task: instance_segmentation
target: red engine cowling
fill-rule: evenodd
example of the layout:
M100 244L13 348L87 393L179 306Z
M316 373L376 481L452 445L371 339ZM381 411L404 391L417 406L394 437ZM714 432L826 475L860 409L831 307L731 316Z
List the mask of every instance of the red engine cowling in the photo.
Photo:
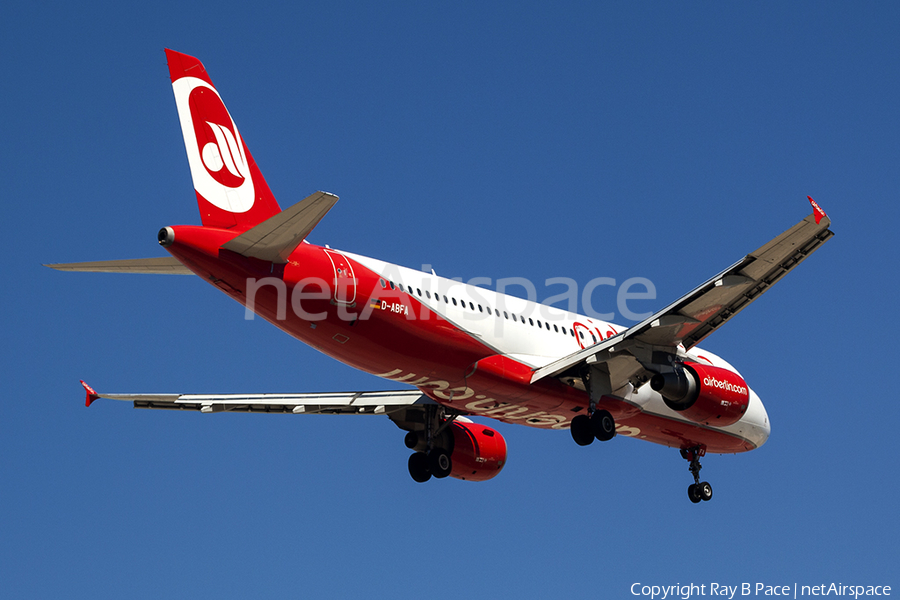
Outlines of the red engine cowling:
M453 437L452 468L450 476L459 479L470 481L484 481L492 478L498 474L506 463L507 453L506 442L500 433L488 427L474 423L462 423L455 421L450 426Z
M695 422L711 425L729 425L738 421L746 411L749 404L749 389L745 381L737 374L727 369L695 363L688 363L673 373L657 374L650 381L651 388L661 394L667 406Z

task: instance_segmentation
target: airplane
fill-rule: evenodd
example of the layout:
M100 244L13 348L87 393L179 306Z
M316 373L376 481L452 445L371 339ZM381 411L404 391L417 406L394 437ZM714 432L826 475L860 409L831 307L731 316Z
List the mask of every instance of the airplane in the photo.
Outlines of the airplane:
M698 476L705 453L738 453L760 448L772 430L762 401L731 363L697 345L761 295L833 236L828 216L810 196L812 215L630 328L446 278L306 241L311 231L339 199L334 194L318 191L285 210L280 208L202 63L195 57L165 49L202 225L168 226L158 231L158 243L170 253L168 257L45 265L58 270L197 275L294 338L350 366L407 387L402 390L279 394L100 394L83 381L87 407L99 398L132 402L137 408L227 412L258 412L292 414L385 415L405 433L409 473L416 482L449 477L481 482L495 477L507 462L507 444L499 431L471 420L472 416L542 429L567 430L580 447L621 435L679 449L692 476L687 495L694 504L712 499L712 486Z

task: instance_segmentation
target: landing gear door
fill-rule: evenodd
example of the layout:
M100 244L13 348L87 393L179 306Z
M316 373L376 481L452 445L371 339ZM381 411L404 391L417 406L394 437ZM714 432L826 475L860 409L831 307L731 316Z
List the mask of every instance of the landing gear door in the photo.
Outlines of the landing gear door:
M333 290L332 303L352 307L356 305L356 280L352 265L349 259L338 251L330 249L323 249L330 260L334 270Z

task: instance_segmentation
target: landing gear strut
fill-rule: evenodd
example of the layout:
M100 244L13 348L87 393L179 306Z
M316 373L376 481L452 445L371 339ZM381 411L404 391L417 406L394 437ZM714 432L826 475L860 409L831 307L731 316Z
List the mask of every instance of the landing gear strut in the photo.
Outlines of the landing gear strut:
M404 442L407 447L416 451L409 457L408 464L409 472L413 480L420 483L428 481L431 477L442 478L449 476L452 470L452 451L453 437L448 427L457 415L445 416L442 409L430 405L426 408L425 419L425 427L423 431L410 431L406 434Z
M597 364L583 371L581 375L583 383L589 394L589 402L587 414L581 414L574 417L570 424L570 431L574 440L578 445L585 446L591 444L595 438L600 441L608 441L616 435L615 420L609 411L603 409L597 410L596 406L598 401L612 392L608 367L603 364Z
M700 463L699 458L705 454L705 448L699 446L680 450L681 454L684 459L689 461L689 469L694 479L694 483L688 486L688 495L691 502L698 503L701 501L709 501L712 497L712 486L707 482L700 482L699 473L702 467Z

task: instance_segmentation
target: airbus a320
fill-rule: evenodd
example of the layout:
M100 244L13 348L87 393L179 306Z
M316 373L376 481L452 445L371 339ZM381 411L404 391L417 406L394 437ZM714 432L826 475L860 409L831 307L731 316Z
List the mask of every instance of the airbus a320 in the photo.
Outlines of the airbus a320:
M475 482L494 478L507 462L507 444L497 430L469 419L474 416L541 429L568 430L578 446L625 436L679 449L694 479L687 491L693 503L712 499L712 486L700 478L700 458L707 453L740 453L761 447L770 435L770 420L760 399L732 364L697 344L755 300L832 236L829 218L810 197L813 214L642 321L629 328L361 255L307 242L306 238L339 198L321 191L282 211L201 62L192 56L165 50L202 224L164 227L157 238L170 257L47 265L60 270L197 275L296 339L352 367L405 386L405 390L277 394L100 394L83 382L88 406L99 397L132 402L136 408L299 414L384 415L405 431L409 473L417 483L448 476Z

